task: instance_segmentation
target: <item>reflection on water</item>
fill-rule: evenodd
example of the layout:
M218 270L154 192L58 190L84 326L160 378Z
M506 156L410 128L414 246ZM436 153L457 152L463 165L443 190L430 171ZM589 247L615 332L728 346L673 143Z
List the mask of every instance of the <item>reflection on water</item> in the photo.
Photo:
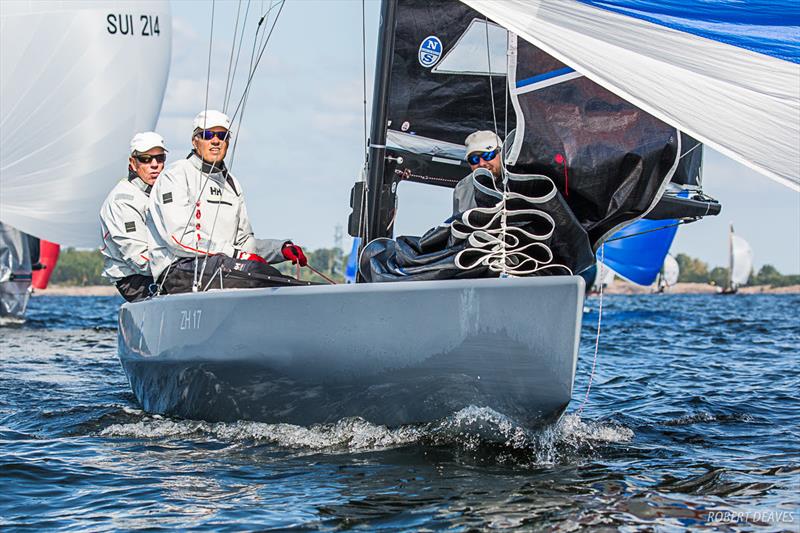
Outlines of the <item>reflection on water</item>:
M572 411L554 425L534 432L516 425L502 413L475 406L425 426L386 428L355 418L312 427L247 422L215 423L148 416L137 407L116 357L116 298L37 298L32 301L28 323L0 329L0 527L119 529L154 527L257 529L303 526L309 528L420 529L521 528L569 530L600 527L631 529L799 530L800 392L798 296L638 296L606 298L599 361L590 401L580 417L574 412L585 391L594 343L594 313L587 314Z

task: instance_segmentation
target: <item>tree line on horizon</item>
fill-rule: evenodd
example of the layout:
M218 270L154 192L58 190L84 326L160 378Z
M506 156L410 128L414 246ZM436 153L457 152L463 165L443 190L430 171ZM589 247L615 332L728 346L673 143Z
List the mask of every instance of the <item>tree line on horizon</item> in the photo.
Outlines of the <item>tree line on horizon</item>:
M729 268L716 266L710 269L708 264L700 260L681 253L675 256L680 270L678 282L709 283L725 287L728 279ZM767 285L778 287L800 284L800 275L782 275L773 265L765 264L756 272L752 271L746 286Z
M72 248L61 249L56 267L50 279L50 283L71 286L110 285L110 281L102 277L103 265L103 256L99 250L79 250ZM323 248L311 251L305 251L308 259L309 265L329 278L339 283L344 283L344 275L347 258L341 248ZM303 268L299 270L301 279L314 282L327 283L321 276L313 273L310 269ZM296 267L287 262L274 265L278 270L287 275L297 276Z
M72 286L105 285L110 283L102 276L103 258L99 250L77 250L70 247L61 251L56 268L51 277L51 283ZM676 259L680 268L679 282L710 283L722 286L727 282L728 267L710 267L707 263L684 254L677 254ZM309 265L337 283L343 283L347 260L347 256L338 246L307 251ZM748 286L759 285L769 285L777 287L800 284L800 275L783 275L774 266L767 264L751 274ZM324 279L307 268L299 269L301 279L321 283L327 283ZM295 266L287 262L274 265L284 274L296 276L298 272Z

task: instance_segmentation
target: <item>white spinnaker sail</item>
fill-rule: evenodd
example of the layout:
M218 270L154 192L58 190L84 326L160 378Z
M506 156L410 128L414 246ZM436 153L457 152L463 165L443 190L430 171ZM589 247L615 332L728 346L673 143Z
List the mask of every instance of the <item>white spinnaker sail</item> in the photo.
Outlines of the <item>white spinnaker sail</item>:
M675 258L671 255L668 254L665 258L663 266L663 276L662 278L666 286L673 286L678 282L680 270L679 265Z
M748 242L739 236L731 234L732 264L731 281L736 286L740 286L746 284L749 278L753 265L753 252Z
M666 7L643 0L461 0L466 4L568 65L595 82L655 116L728 156L795 190L800 189L800 66L797 62L797 25L790 25L799 11L795 0L760 1L758 6L729 4L702 8L696 2L675 0ZM709 9L725 9L731 20L706 16ZM755 15L768 18L774 25L760 25L752 20Z
M101 203L116 181L125 176L130 137L136 132L155 128L167 80L171 56L171 16L168 0L134 1L55 1L3 0L0 4L0 220L27 233L64 245L92 247L99 243L98 214Z

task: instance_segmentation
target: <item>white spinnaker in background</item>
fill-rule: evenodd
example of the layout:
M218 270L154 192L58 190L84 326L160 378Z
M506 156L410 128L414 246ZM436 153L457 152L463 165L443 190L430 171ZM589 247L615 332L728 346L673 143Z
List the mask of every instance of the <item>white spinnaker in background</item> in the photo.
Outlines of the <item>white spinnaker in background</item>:
M599 290L600 287L609 287L614 281L616 276L616 272L598 260L596 267L597 269L595 279L593 285L593 290Z
M633 104L728 156L795 190L800 190L800 65L774 57L680 31L640 19L569 0L461 0L466 4ZM785 0L777 0L771 9L780 9ZM744 28L737 31L763 31L763 28Z
M674 286L678 282L680 271L679 265L675 258L672 255L668 254L665 258L663 266L663 275L662 279L667 286Z
M748 242L739 236L731 234L732 265L731 280L735 286L745 285L747 282L751 273L753 265L753 252Z
M135 132L154 129L166 86L170 64L172 24L168 0L134 1L35 1L3 0L0 4L0 220L27 233L67 246L92 247L99 245L98 213L103 200L114 184L125 176L130 139Z

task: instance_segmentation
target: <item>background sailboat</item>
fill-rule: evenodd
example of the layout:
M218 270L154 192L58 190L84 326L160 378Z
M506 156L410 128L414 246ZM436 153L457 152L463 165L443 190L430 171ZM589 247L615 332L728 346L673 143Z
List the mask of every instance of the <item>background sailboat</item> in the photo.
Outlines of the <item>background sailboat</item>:
M734 233L733 224L730 224L729 239L729 262L728 279L726 286L723 290L723 294L733 294L737 292L739 287L747 284L753 268L753 253L752 249L747 241Z
M97 213L104 198L116 180L124 178L128 144L134 132L153 129L160 110L170 65L172 25L168 0L110 3L97 0L51 1L4 0L0 6L0 130L0 218L7 236L13 230L66 246L95 247L100 242ZM30 283L29 249L20 248L14 253L25 258L18 264L16 281ZM26 306L15 304L13 314L20 317ZM18 295L21 285L13 289Z
M656 290L659 292L663 292L668 288L674 286L678 282L680 274L680 268L678 262L671 254L667 254L665 258L661 271L656 282Z

